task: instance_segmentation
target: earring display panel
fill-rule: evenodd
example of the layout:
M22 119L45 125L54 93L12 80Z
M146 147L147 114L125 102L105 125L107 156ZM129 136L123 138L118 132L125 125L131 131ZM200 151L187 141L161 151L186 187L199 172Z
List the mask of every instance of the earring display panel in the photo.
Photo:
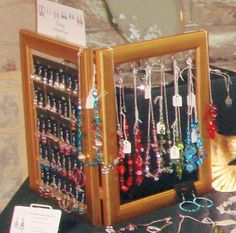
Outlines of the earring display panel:
M88 128L90 124L90 113L83 109L88 88L87 83L87 67L90 64L82 48L77 47L57 41L48 38L26 30L20 32L21 37L22 73L24 93L24 102L27 133L26 132L29 176L30 186L43 197L51 199L63 210L68 213L72 213L79 216L83 215L88 219L95 224L101 224L100 196L93 197L94 193L98 193L99 185L97 176L98 172L96 166L90 166L90 159L93 160L92 155L92 147L90 144L90 135L84 132L89 132Z
M101 176L106 192L105 199L114 201L103 203L103 212L104 222L107 224L140 214L174 203L176 199L175 185L191 182L194 184L199 195L211 191L210 147L205 118L205 114L209 106L209 84L207 43L205 31L191 33L145 42L140 42L97 51L97 82L100 93L110 93L100 97L101 109L101 119L103 123L104 161L108 164L119 159L117 169L110 171L109 176L105 173ZM159 76L159 81L154 80L153 76Z
M50 196L58 201L59 206L67 212L76 212L80 214L84 214L86 210L84 185L85 185L84 163L85 159L83 152L82 132L81 125L82 121L81 106L81 101L78 97L78 83L77 70L69 67L37 56L33 56L33 64L34 68L31 77L33 81L34 101L37 117L37 130L39 145L39 162L41 177L41 183L39 189L40 194L45 197Z

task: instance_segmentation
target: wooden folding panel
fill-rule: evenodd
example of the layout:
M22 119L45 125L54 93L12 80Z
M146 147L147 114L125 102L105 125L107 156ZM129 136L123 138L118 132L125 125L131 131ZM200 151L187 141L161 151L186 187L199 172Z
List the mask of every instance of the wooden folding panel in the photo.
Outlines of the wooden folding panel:
M207 36L205 31L199 31L186 34L168 37L150 41L140 42L118 46L111 48L101 49L96 51L97 76L97 83L100 94L100 115L102 123L103 145L104 164L112 164L117 155L117 130L115 99L116 97L115 91L114 70L114 66L118 64L145 59L158 56L171 55L179 52L191 50L195 50L196 86L197 105L200 124L199 129L204 142L204 146L207 156L200 168L198 174L198 179L195 184L198 194L203 194L211 191L211 171L210 144L207 130L206 129L205 113L209 105L209 94L208 51ZM119 178L117 169L111 169L108 175L101 172L101 192L103 215L103 224L107 225L115 222L146 213L155 209L174 203L176 198L176 191L172 189L139 199L125 204L121 204L119 184Z
M36 53L40 58L40 54L47 55L52 62L61 63L61 65L69 63L73 64L76 68L78 73L78 80L81 99L83 109L82 112L82 129L84 133L83 147L86 160L89 164L93 159L93 152L92 143L90 135L91 126L91 122L93 118L92 114L90 110L84 110L85 103L90 87L88 76L91 76L93 71L93 55L91 50L78 47L49 38L28 30L20 30L20 36L21 54L22 72L24 107L26 131L27 152L28 158L29 181L32 189L39 193L39 189L41 181L40 168L39 143L37 125L37 110L34 104L34 82L31 77L33 73L33 57ZM98 225L102 223L101 214L101 205L99 195L99 185L98 166L85 166L84 171L86 178L85 190L86 196L87 211L86 218L90 220L94 224ZM81 59L77 59L79 55Z

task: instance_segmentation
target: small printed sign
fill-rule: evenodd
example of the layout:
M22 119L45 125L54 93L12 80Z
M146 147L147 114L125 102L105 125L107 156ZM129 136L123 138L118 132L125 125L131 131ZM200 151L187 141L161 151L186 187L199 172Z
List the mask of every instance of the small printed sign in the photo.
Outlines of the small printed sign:
M50 206L39 205L42 207L35 207L15 206L12 220L11 224L10 233L57 233L59 228L59 225L61 217L61 211L50 208L44 208Z
M81 46L86 47L86 36L85 27L84 14L82 10L77 9L60 4L52 2L45 0L37 0L37 32L62 40Z

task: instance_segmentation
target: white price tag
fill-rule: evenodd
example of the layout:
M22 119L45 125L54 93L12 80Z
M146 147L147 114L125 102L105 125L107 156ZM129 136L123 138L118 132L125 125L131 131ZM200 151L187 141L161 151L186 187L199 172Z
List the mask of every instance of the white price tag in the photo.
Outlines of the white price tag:
M88 109L93 109L94 108L94 104L95 100L93 95L91 94L93 93L89 93L89 95L88 95L86 100L86 104L85 108Z
M196 130L192 130L191 135L191 141L192 143L196 143L198 138L197 135Z
M151 97L151 87L148 85L145 86L144 94L144 98L146 99L150 99Z
M174 107L182 107L182 97L178 94L177 94L173 96L172 99L172 103Z
M170 149L170 158L173 159L179 159L180 158L180 154L179 149L178 147L174 145L174 147L173 145Z
M156 124L157 134L160 134L165 135L165 133L166 129L164 124L161 122L159 122Z
M124 140L123 145L123 151L126 155L127 154L131 153L131 144L128 140Z
M39 207L44 207L42 208L29 207L21 206L15 206L12 220L11 224L10 233L56 233L58 232L61 215L61 211L59 210L55 210L48 206L39 205Z
M195 107L196 105L196 98L195 94L191 93L191 94L187 96L187 105L190 106Z

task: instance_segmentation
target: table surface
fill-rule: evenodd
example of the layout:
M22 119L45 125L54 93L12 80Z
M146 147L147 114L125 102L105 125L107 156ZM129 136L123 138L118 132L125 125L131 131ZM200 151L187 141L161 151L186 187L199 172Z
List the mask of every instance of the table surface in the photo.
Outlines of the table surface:
M126 226L131 223L134 224L145 224L168 217L171 217L173 223L162 230L163 233L168 232L177 233L181 214L191 216L200 221L205 218L208 217L215 221L221 221L229 219L236 221L236 215L220 214L216 207L220 205L230 197L236 196L236 192L224 193L211 190L213 191L206 196L212 200L213 200L214 204L211 208L202 208L197 212L189 214L180 210L178 204L165 208L156 210L148 214L131 219L114 225L113 228L118 232L119 229ZM29 189L28 178L18 190L10 202L0 215L0 233L9 233L10 226L15 206L28 206L33 203L48 205L50 205L54 208L58 208L48 200L39 196L39 195ZM66 213L62 210L62 216L59 229L59 233L105 233L105 227L96 227L82 218L82 216L75 216L75 215ZM198 232L213 232L211 225L202 224L190 219L185 219L182 225L181 233L190 233L189 229L191 228L191 233ZM236 225L222 227L225 233L236 232ZM145 227L139 227L132 232L148 232ZM154 226L159 227L163 226L163 223L153 223ZM231 209L236 210L236 206L231 205ZM121 231L125 233L131 231Z

